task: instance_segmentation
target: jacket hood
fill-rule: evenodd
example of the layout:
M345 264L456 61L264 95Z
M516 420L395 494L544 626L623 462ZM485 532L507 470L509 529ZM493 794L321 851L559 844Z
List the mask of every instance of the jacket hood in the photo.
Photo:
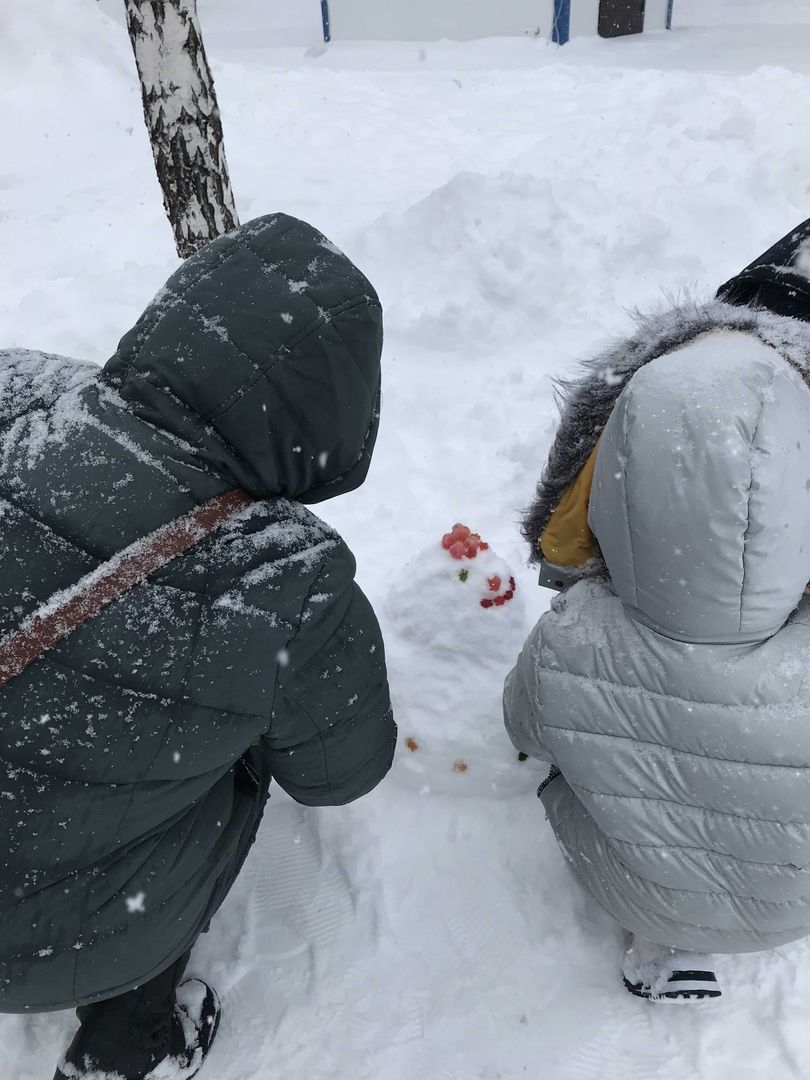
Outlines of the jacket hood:
M797 605L810 576L810 392L799 374L771 348L748 334L724 330L711 333L644 366L632 377L612 412L599 444L588 516L619 598L649 626L670 637L693 642L741 642L761 640L780 628Z
M810 324L797 319L715 300L705 303L685 302L655 314L637 317L637 328L633 335L620 340L583 364L582 376L560 384L562 415L534 500L524 515L523 534L530 545L532 562L541 558L540 541L561 500L586 465L620 395L634 375L653 360L717 330L738 330L773 348L798 369L810 375ZM597 559L594 564L577 570L573 576L604 572Z
M197 454L210 469L259 498L278 495L313 503L359 487L367 473L379 421L382 309L374 289L352 262L318 231L302 221L280 214L259 218L210 243L181 266L154 299L104 368L103 375L139 417L194 446Z
M719 288L717 296L729 304L760 307L777 314L810 321L810 218L790 232L737 275Z

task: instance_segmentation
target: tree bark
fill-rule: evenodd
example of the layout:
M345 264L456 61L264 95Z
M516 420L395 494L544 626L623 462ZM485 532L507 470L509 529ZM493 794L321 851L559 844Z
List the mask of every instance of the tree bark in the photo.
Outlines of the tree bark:
M239 225L224 150L222 126L212 77L204 49L195 0L124 0L129 32L141 85L145 119L151 142L157 174L163 193L164 205L175 236L178 254L185 258L216 237Z

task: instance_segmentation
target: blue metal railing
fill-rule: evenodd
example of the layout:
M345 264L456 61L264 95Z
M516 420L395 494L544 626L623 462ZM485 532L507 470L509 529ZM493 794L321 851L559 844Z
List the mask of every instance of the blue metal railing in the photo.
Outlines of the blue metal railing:
M553 42L561 45L567 43L570 37L570 18L571 0L554 0L554 11L552 31L552 38Z

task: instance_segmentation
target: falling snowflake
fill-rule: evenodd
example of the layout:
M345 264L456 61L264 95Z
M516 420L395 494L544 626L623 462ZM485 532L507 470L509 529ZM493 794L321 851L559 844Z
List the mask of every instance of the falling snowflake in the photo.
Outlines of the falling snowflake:
M145 912L145 892L141 892L133 896L126 898L126 904L128 913L132 914Z

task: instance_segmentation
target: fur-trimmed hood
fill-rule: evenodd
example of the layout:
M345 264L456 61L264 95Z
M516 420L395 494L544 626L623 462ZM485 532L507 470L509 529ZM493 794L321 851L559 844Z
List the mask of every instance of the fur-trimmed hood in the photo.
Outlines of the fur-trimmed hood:
M635 373L651 361L714 331L731 330L749 333L776 351L810 379L810 324L793 318L750 307L739 307L716 299L706 303L686 302L650 316L637 316L637 330L632 336L613 345L586 363L581 378L561 382L562 410L561 420L532 505L524 516L523 534L530 546L532 563L540 560L540 540L564 493L576 479L589 459L620 395ZM579 571L581 577L594 567L586 567Z

